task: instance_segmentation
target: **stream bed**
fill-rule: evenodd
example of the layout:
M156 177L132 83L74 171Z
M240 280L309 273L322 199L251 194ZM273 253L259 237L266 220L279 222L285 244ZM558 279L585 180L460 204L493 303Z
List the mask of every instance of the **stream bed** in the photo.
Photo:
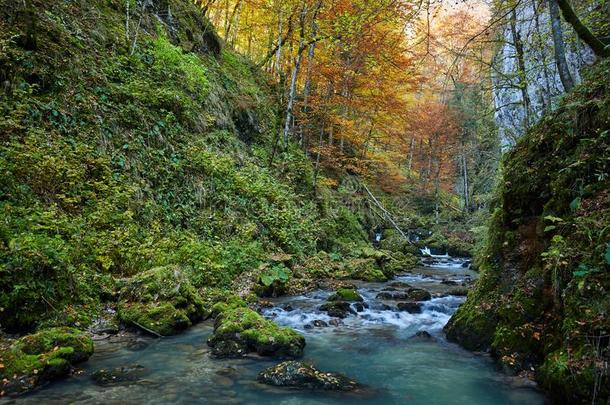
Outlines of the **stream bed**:
M283 297L273 301L274 306L264 310L264 315L281 325L293 327L305 335L307 342L304 359L322 370L342 373L369 387L364 394L305 392L269 387L255 382L258 372L279 362L254 356L232 360L217 360L210 357L206 341L213 331L212 322L204 322L178 336L159 339L128 334L96 341L96 352L77 375L39 390L17 400L26 404L152 404L165 403L188 404L343 404L545 404L545 399L529 381L509 377L498 371L487 356L470 353L445 340L441 330L452 314L464 300L463 296L450 295L453 291L477 277L458 260L452 266L446 258L440 266L430 265L418 268L387 283L354 282L368 306L342 320L331 318L317 309L332 292L320 290L296 297ZM396 310L396 303L377 300L376 295L397 281L430 291L433 299L422 303L421 313L413 314ZM136 380L122 384L102 386L96 385L91 376L96 370L135 365L141 366ZM429 335L414 334L425 330Z

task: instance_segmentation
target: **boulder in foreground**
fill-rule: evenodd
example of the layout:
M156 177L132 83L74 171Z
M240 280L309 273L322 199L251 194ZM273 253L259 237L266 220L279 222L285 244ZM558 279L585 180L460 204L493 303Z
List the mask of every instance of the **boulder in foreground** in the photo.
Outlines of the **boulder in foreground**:
M353 391L362 387L358 383L340 374L320 371L310 365L296 361L287 361L262 371L258 376L257 380L262 383L275 386L297 389L335 391Z

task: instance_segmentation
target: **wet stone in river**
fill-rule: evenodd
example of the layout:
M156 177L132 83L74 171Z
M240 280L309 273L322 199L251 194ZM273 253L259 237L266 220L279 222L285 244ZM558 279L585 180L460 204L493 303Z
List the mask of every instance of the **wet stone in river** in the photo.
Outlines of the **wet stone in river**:
M334 391L353 391L360 387L360 384L340 374L320 371L310 365L296 361L286 361L263 371L258 375L257 379L260 383L281 387L287 387L295 389L321 390Z
M109 369L101 369L92 374L92 378L95 383L102 386L117 384L123 384L135 382L141 379L141 378L145 372L145 368L140 365L130 365L108 370Z
M422 313L422 306L420 303L414 302L401 302L397 304L397 309L400 311L404 311L409 313L416 314Z
M350 302L338 301L331 301L333 302L328 302L320 306L320 310L328 313L329 316L334 317L341 318L345 318L351 314L355 314L355 311L351 307Z

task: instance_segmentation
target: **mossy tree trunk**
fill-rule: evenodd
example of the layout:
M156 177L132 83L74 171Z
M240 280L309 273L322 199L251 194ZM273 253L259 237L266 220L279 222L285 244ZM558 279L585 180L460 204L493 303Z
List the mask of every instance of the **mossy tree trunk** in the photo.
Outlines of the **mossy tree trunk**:
M562 13L565 19L575 30L579 38L585 42L594 52L597 57L602 58L610 57L610 46L597 37L584 25L576 14L569 1L570 0L555 0L557 4L562 11Z

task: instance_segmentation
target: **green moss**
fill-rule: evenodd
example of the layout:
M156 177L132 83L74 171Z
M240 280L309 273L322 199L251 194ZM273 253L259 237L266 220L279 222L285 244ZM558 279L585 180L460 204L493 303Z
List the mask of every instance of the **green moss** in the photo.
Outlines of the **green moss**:
M355 288L339 288L335 293L328 298L329 301L347 301L352 302L357 301L361 302L364 299L360 296Z
M251 309L242 307L228 308L217 316L214 333L207 342L213 349L213 353L220 357L231 357L243 355L247 351L254 351L263 356L284 357L298 357L302 356L305 343L304 337L290 328L282 328L271 321L267 320Z
M204 301L185 275L183 270L175 266L167 266L149 270L124 281L120 294L118 317L122 322L151 330L161 335L173 335L189 327L192 323L202 319L206 312Z
M81 358L88 358L93 352L93 343L89 336L83 332L73 328L61 327L45 329L35 334L22 337L17 341L16 345L24 354L37 355L49 352L56 348L63 348L67 351L63 353L67 360L78 362Z
M383 272L374 258L370 258L366 259L352 259L346 264L347 278L372 282L375 281L387 281L388 277Z
M177 309L170 303L148 303L144 304L140 303L124 303L121 307L118 313L119 319L126 324L139 327L142 326L163 336L174 335L186 329L192 325L192 322L183 310Z
M246 303L243 299L239 297L229 293L225 293L225 296L221 299L217 303L213 305L212 310L212 316L216 317L220 314L233 309L248 307Z
M399 252L397 253L392 253L391 258L389 262L383 265L383 270L384 274L390 278L396 274L410 270L416 267L419 263L419 258L412 254L408 253L404 254L404 253Z
M45 329L32 335L25 336L13 342L0 341L0 363L4 367L0 367L0 379L3 379L3 391L7 394L19 394L30 390L47 381L67 376L70 371L71 366L87 360L93 353L93 342L87 334L76 329L63 327Z

